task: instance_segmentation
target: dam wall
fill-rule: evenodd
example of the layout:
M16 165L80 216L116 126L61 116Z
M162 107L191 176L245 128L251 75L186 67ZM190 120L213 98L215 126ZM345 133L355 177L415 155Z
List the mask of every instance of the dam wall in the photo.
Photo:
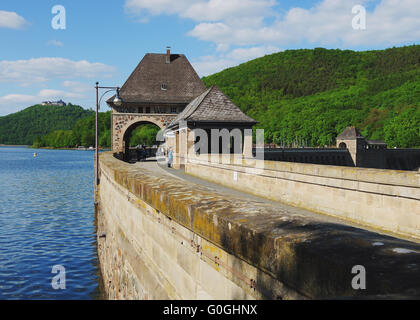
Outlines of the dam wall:
M188 158L185 168L186 173L242 191L316 212L333 216L364 226L388 232L405 237L420 240L420 172L374 169L286 162L235 159L231 156L224 155L218 156L202 155Z
M116 160L112 156L103 154L101 158L100 185L98 192L97 218L98 224L98 252L106 295L110 299L121 299L164 300L168 299L211 300L216 299L239 300L266 299L305 299L305 296L286 286L268 273L230 253L200 235L210 233L215 236L215 228L218 224L217 216L199 215L195 206L204 205L199 192L188 189L182 195L176 181L166 181L161 177L153 177L153 173L133 171L125 162ZM226 223L220 220L221 226ZM209 207L204 210L212 211Z
M100 158L100 182L96 194L96 204L99 260L105 292L109 299L281 299L370 298L420 297L420 286L414 281L420 272L420 244L405 241L291 212L266 203L238 198L217 192L206 187L154 172L118 160L110 153L101 153ZM355 266L363 266L367 275L367 285L362 291L352 285L355 276L353 270Z

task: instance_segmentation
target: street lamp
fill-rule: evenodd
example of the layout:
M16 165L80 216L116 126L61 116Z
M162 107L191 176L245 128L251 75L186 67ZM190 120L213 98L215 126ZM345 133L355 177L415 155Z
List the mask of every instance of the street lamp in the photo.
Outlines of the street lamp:
M95 131L95 166L96 164L95 173L95 186L99 185L99 156L98 133L98 114L100 106L102 99L105 95L106 94L112 91L115 91L116 93L113 103L117 107L122 105L122 101L119 95L119 93L120 87L105 87L99 86L99 82L96 82L96 108ZM108 91L105 91L102 95L100 99L99 98L99 89L105 89Z

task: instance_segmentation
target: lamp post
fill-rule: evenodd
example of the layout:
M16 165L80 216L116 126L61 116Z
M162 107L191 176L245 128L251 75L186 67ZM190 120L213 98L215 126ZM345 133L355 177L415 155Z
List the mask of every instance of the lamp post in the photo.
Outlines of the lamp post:
M116 95L113 101L114 105L116 106L120 106L122 105L122 101L120 97L119 98L119 93L120 87L107 87L99 86L99 82L96 82L96 107L95 130L95 167L96 165L95 172L95 186L99 185L99 156L98 133L98 114L100 106L100 104L104 95L112 91L116 91ZM108 91L105 91L102 95L100 99L99 98L99 89L105 89Z

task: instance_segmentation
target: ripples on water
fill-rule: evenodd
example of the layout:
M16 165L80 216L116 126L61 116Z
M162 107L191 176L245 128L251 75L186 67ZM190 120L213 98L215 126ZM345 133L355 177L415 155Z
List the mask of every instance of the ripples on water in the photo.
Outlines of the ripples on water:
M99 278L97 262L93 199L93 153L88 151L38 150L24 148L0 147L0 299L90 299L99 297L98 286ZM51 285L51 280L56 274L51 273L53 265L63 265L66 269L66 290L54 290ZM38 152L38 158L33 157L34 152Z

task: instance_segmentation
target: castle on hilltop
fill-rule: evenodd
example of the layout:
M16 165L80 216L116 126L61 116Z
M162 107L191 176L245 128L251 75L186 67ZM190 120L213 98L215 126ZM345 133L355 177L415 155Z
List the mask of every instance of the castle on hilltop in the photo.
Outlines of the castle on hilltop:
M64 101L60 99L61 100L55 101L43 101L42 104L44 106L65 106L67 105Z

